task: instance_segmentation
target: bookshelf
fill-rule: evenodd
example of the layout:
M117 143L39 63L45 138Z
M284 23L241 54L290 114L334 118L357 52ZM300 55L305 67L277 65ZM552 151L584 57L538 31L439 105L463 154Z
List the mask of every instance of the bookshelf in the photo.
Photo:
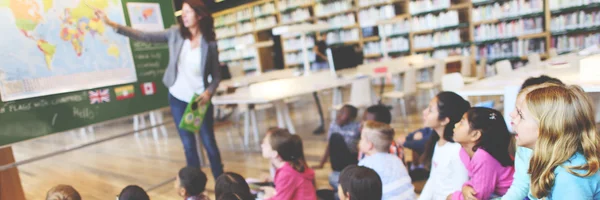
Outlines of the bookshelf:
M269 64L268 59L272 59L268 50L259 50L256 55L234 54L229 51L238 51L233 44L260 42L273 39L259 33L270 31L273 27L285 25L325 22L330 24L332 28L308 36L306 41L300 41L299 35L284 35L280 38L284 57L285 68L301 65L302 52L299 45L313 43L317 40L325 40L328 46L343 45L357 45L364 49L365 62L379 61L385 57L393 57L417 54L423 54L429 57L440 58L455 55L464 55L471 56L472 67L484 56L488 65L505 58L514 62L525 62L529 53L538 53L547 59L550 48L555 48L559 54L600 43L600 0L413 0L261 0L214 14L216 27L218 31L220 51L234 55L230 62L248 61L254 55L255 65ZM312 58L312 46L308 52ZM265 65L264 70L274 67Z

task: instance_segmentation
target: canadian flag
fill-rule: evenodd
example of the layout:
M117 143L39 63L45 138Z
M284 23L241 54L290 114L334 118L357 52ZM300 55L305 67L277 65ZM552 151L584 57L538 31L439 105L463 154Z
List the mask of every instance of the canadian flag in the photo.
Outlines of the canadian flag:
M156 88L154 83L152 82L146 82L141 85L142 89L143 96L144 95L154 95L156 92Z

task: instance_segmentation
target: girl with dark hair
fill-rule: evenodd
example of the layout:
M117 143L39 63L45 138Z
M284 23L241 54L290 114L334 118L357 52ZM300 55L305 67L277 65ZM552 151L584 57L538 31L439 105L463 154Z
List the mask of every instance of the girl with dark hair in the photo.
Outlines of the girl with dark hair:
M233 193L241 199L239 200L253 200L255 199L251 192L250 193L250 188L244 177L236 173L230 172L226 172L220 176L216 179L215 188L215 196L220 197L226 193Z
M340 175L338 189L338 195L341 200L382 200L382 181L379 175L372 169L366 167L354 165L350 165L345 168L342 171Z
M423 112L423 116L424 126L434 130L426 144L424 152L421 158L421 162L425 167L430 169L430 175L420 195L419 199L423 200L442 199L446 199L449 194L461 189L463 184L468 180L467 170L464 165L460 160L459 153L461 149L461 145L453 141L453 132L454 124L461 120L464 113L470 108L470 104L460 96L452 92L441 92L432 100L427 108Z
M169 47L169 54L170 58L163 79L163 83L169 90L169 103L175 123L179 125L186 107L191 102L203 104L208 103L218 87L221 77L221 71L219 67L217 44L215 40L214 20L207 8L201 0L183 0L181 15L178 19L179 25L160 32L145 32L115 23L106 17L102 10L95 13L103 19L106 24L114 28L116 32L136 40L158 43L167 43ZM213 124L213 106L211 105L205 115L199 134L209 157L212 172L215 179L224 172L219 150L215 140ZM184 147L187 165L199 168L200 166L195 134L191 132L177 128ZM198 98L192 99L196 93Z
M144 189L136 185L129 185L123 189L117 198L117 200L150 200L149 196L148 195Z
M261 145L262 153L263 157L270 159L272 166L276 169L274 181L275 188L269 187L262 187L265 193L264 199L279 200L317 200L314 181L315 177L314 171L308 167L304 156L302 140L299 136L290 134L289 132L283 129L270 130Z
M460 122L456 123L454 130L454 137L455 142L460 143L463 148L460 152L460 158L469 172L470 180L465 183L465 186L473 187L476 199L488 199L501 196L505 194L512 183L514 171L513 162L508 150L509 148L511 137L503 117L499 111L492 109L480 107L476 107L468 110L465 114ZM452 199L464 199L461 191L456 191L449 197Z

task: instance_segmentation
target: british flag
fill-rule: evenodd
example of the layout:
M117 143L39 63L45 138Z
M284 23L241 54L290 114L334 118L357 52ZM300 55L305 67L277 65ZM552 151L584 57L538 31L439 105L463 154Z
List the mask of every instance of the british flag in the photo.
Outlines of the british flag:
M89 91L89 94L90 104L97 104L101 103L110 102L110 94L108 89L101 89L97 90L93 90Z

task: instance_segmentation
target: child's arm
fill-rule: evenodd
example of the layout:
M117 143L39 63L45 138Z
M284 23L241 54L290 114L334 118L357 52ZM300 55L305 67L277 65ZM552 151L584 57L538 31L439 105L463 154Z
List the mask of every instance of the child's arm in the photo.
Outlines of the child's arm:
M489 162L497 162L492 156L486 153L484 154L480 154L476 153L472 158L470 163L471 175L470 179L463 185L467 186L471 186L476 192L475 197L478 199L489 199L495 190L497 178L494 174L496 173L496 169ZM453 195L452 199L456 200L460 200L464 199L461 191L456 191Z
M268 200L285 200L292 199L292 198L294 194L297 182L293 175L284 173L280 173L276 178L274 184L275 182L275 189L276 191L273 197Z
M328 146L326 146L324 154L321 160L318 165L314 166L313 165L313 169L322 169L329 158L330 154L329 148L329 144L326 145Z
M523 199L528 196L530 185L530 176L528 175L529 161L531 157L532 150L528 149L524 147L518 147L516 152L515 159L515 172L513 176L514 178L512 183L506 194L505 193L501 200Z

